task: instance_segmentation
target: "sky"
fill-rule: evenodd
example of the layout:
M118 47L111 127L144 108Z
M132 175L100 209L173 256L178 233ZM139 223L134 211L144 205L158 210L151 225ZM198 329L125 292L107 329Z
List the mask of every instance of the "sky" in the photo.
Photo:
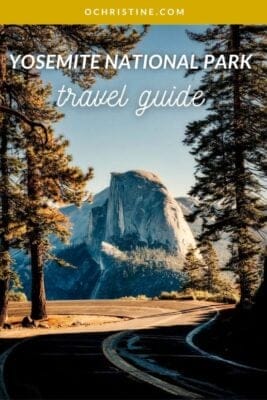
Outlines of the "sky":
M65 115L64 119L55 125L56 132L65 136L70 140L69 152L73 155L73 162L84 170L91 165L95 170L94 178L89 185L90 191L95 194L109 185L111 172L124 172L134 169L138 169L150 171L160 176L163 182L174 196L185 196L188 192L194 181L193 175L195 162L189 152L189 148L182 144L187 123L203 116L205 112L204 106L200 108L191 107L187 108L153 108L149 110L141 117L134 115L140 93L146 89L157 90L171 89L174 85L179 90L185 89L190 84L196 88L199 80L198 74L185 78L185 70L131 70L121 69L116 77L110 80L100 79L92 86L91 90L106 90L120 89L126 84L130 101L125 108L74 108L69 104L60 109ZM201 31L206 27L200 26L167 26L151 26L147 34L132 52L140 54L201 54L203 50L201 45L190 40L187 36L185 30ZM81 95L82 89L72 85L67 77L62 76L59 71L45 71L42 76L44 80L52 83L54 100L58 97L58 91L64 83Z

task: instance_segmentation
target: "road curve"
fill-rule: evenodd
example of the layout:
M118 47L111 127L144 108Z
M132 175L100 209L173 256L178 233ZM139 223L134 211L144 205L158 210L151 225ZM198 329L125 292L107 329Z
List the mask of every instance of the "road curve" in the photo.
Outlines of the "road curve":
M229 394L229 398L245 397L240 387L231 384L236 378L240 381L243 371L224 369L220 363L211 365L209 361L195 353L185 341L186 335L199 323L211 317L214 313L214 305L203 302L104 302L95 301L67 304L49 304L53 308L71 308L74 314L81 313L101 313L107 315L118 315L130 318L125 321L90 328L85 331L53 334L39 336L23 342L12 351L5 364L4 375L7 391L11 399L159 399L188 398L185 391L193 391L203 398L226 398L225 393ZM102 350L103 341L118 331L127 331L126 338L118 343L118 352L122 358L139 370L171 385L176 385L186 389L180 396L150 384L150 383L123 370L107 360ZM255 397L264 398L262 391L258 390ZM261 386L262 381L257 374L256 384ZM221 376L218 382L214 380L217 374ZM252 387L248 393L250 399L253 392ZM243 375L247 380L249 376Z

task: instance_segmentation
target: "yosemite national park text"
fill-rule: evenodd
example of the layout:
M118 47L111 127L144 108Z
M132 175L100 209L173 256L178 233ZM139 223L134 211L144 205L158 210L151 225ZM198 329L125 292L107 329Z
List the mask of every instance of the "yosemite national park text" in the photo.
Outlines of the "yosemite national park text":
M205 70L211 66L215 69L232 69L236 70L241 69L251 69L252 54L227 54L229 55L220 54L216 57L212 54L206 54L201 62L195 54L188 56L185 54L180 55L174 54L170 55L166 54L162 55L158 54L147 55L149 54L126 54L122 56L120 54L110 55L92 54L70 54L66 56L51 54L46 55L40 54L36 56L31 54L17 55L10 54L10 59L12 64L12 68L15 69L19 66L26 70L34 68L38 70L46 69L50 70L64 68L71 70L79 69L84 70L87 68L94 70L99 70L113 68L117 70L122 69L150 69L154 70L163 69L179 70L181 68L188 70L194 70L203 69Z

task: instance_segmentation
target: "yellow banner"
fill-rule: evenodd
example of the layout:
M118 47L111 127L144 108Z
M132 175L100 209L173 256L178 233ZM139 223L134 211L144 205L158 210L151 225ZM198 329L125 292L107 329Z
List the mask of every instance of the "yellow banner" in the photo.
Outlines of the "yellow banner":
M262 24L266 23L266 0L256 0L249 2L242 0L166 0L162 1L134 0L130 1L116 0L111 1L103 0L78 0L74 1L64 0L29 0L25 1L19 0L13 0L9 1L3 1L1 5L0 24L7 24L116 24L221 24L225 23L230 24Z

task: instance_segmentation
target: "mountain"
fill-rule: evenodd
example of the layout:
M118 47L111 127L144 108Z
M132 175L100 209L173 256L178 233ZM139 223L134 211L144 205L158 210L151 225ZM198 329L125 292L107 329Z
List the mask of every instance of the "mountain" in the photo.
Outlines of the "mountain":
M101 245L97 245L98 242L103 239L105 227L106 211L109 195L109 188L107 188L95 195L92 203L85 202L79 207L73 205L60 209L69 218L71 225L71 232L70 245L75 246L83 243L87 243L91 251L99 249ZM65 248L65 244L58 240L54 240L54 244L57 250Z
M130 258L127 263L124 256L128 252L134 252L136 248L152 249L149 256L154 257L153 248L158 258L162 256L158 249L179 259L178 265L184 257L189 246L195 246L195 241L191 230L184 217L181 206L170 194L158 176L150 172L136 170L123 173L112 173L110 187L97 194L92 203L85 202L80 208L72 205L62 209L63 213L68 216L72 225L71 239L69 245L63 244L56 239L53 240L55 254L71 263L76 268L61 268L50 262L46 267L46 282L48 298L52 299L61 298L82 298L99 297L103 298L142 294L157 295L160 291L178 288L181 277L179 269L171 268L160 263L159 269L155 263L147 268L145 264L131 268ZM28 259L23 253L19 252L14 255L17 262L17 269L22 278L26 293L29 295L29 282L30 274ZM130 272L131 279L123 279ZM107 254L107 248L114 249ZM121 254L123 261L116 254Z
M230 242L229 238L229 234L223 232L219 241L213 243L215 249L219 257L219 262L221 267L225 266L230 257L230 253L229 246ZM180 197L176 198L176 200L180 206L182 210L185 217L193 212L197 204L197 200L193 198L188 196L189 197ZM195 238L200 234L202 221L200 217L197 217L195 221L189 224ZM262 230L258 232L254 232L256 239L262 242L263 249L267 244L267 227L265 226Z
M92 298L115 298L127 296L137 296L141 294L145 294L151 297L157 296L163 291L179 290L184 285L184 277L181 271L182 261L179 256L172 255L164 250L158 249L150 249L145 247L125 253L108 243L104 242L102 244L101 260L102 272L92 294Z
M189 246L194 246L195 242L191 231L185 220L180 207L157 176L151 173L143 171L131 171L121 174L113 173L111 178L110 191L107 211L105 241L112 244L116 245L120 248L126 250L140 246L146 246L150 248L155 248L162 247L169 251L185 255Z
M115 249L125 252L132 251L137 248L160 249L177 256L177 262L181 267L182 261L190 245L195 247L195 241L192 233L184 217L180 206L170 194L157 175L149 172L136 170L123 173L112 173L108 201L90 211L88 238L87 243L91 252L100 263L101 275L92 294L92 297L109 298L120 296L143 294L154 296L165 290L174 290L180 287L181 275L178 269L176 271L167 267L147 266L140 261L139 267L133 267L130 260L122 262ZM104 248L98 245L105 242ZM97 230L97 222L99 222L99 227ZM114 249L113 254L110 249Z
M152 248L162 247L171 252L176 252L184 256L189 246L195 246L195 241L191 230L185 220L181 207L169 193L167 189L156 175L148 172L135 170L124 173L112 173L110 187L97 194L92 203L85 203L79 208L75 206L70 206L62 209L63 213L69 217L72 225L71 245L75 246L85 242L94 259L98 262L101 251L101 243L105 241L118 247L122 250L129 250L136 247L145 246ZM58 251L66 246L58 241L53 242Z
M223 233L219 241L212 243L218 255L219 259L219 263L221 267L225 266L230 256L230 252L228 248L229 242L229 238L227 233ZM180 197L176 198L176 200L180 206L182 210L185 217L191 214L194 210L197 205L197 200L189 196L187 197ZM201 231L202 220L198 216L195 221L188 223L190 227L195 238L197 238Z

